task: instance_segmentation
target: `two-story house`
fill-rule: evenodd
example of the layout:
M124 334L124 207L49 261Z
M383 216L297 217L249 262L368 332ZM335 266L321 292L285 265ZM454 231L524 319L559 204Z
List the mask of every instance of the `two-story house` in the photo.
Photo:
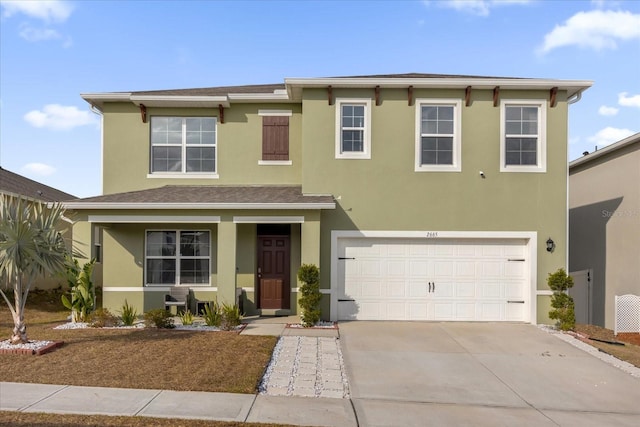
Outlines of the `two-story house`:
M456 320L546 322L549 305L547 274L567 265L567 127L569 107L593 83L586 81L409 74L331 78L286 78L283 84L117 93L91 93L81 95L103 118L103 195L67 203L81 220L74 225L74 237L90 246L101 235L104 306L117 311L126 299L140 310L162 307L164 295L174 286L188 286L199 300L235 301L239 294L246 313L277 314L298 313L296 271L303 262L320 266L325 319Z

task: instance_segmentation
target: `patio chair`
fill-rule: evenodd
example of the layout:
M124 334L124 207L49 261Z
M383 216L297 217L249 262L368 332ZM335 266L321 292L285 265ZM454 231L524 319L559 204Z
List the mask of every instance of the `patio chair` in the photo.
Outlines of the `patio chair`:
M165 295L165 310L171 310L171 307L176 307L176 314L178 312L179 307L184 307L185 312L188 306L190 289L187 287L180 287L174 286L170 288L170 293Z

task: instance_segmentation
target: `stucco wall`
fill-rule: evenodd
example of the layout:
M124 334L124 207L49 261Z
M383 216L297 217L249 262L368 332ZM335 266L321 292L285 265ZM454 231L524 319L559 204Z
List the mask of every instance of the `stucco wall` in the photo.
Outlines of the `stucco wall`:
M569 197L570 217L570 248L569 267L571 271L593 269L592 288L592 323L614 329L614 295L634 294L640 295L640 144L639 142L572 168L570 175L570 192Z

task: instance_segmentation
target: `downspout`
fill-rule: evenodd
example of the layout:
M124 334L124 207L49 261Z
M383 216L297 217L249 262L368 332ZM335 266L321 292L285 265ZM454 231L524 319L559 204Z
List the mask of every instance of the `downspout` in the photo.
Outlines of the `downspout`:
M103 120L104 118L102 110L98 107L92 103L90 103L90 108L93 113L100 116L100 128L101 132L100 149L100 182L101 194L105 193L104 192L104 181L103 183L104 175L103 177L104 169L104 124Z
M570 205L569 201L570 195L570 186L569 151L569 144L567 144L566 186L566 211L565 215L566 233L566 244L565 255L567 274L571 273L570 272L570 225L569 221L570 211ZM579 91L567 100L567 104L570 105L574 104L581 100L582 96L582 91Z
M567 100L567 103L570 105L575 103L581 100L582 96L582 93L583 92L579 91Z

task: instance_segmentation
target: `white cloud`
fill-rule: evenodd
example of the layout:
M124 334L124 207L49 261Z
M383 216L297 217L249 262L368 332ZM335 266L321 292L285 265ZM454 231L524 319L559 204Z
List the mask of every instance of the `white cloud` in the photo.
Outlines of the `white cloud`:
M53 130L66 130L85 125L97 123L97 120L93 114L88 111L83 111L74 106L64 106L57 104L49 104L44 107L43 111L37 110L31 111L24 115L24 120L33 126L39 128L45 128Z
M34 28L27 24L22 24L20 30L19 35L24 39L30 42L35 42L47 40L58 39L62 37L58 31L52 29L46 28Z
M618 101L619 105L629 107L640 107L640 94L636 95L629 96L628 97L626 92L623 92L618 95Z
M623 139L636 133L634 131L627 129L622 129L610 127L606 127L598 132L593 136L588 138L588 140L598 146L598 148L602 148L611 144L619 141Z
M3 16L8 17L21 13L33 18L39 19L48 22L64 22L71 14L73 7L68 1L56 0L22 1L18 0L2 0L0 4L3 10Z
M55 173L57 169L52 166L46 164L40 163L28 163L21 168L21 172L30 174L34 175L45 176L49 176Z
M549 33L545 35L544 42L539 49L539 53L543 54L560 47L574 45L584 48L591 48L597 50L617 48L617 41L624 40L640 39L640 14L633 14L628 11L610 11L595 10L587 12L580 12L571 17L562 25L558 25Z
M517 4L526 4L530 2L530 0L448 0L444 1L436 1L435 4L441 7L453 9L457 11L469 13L481 16L487 16L490 14L490 10L495 7ZM434 1L425 0L424 3L429 6Z
M613 116L617 114L619 110L618 108L603 105L599 107L598 113L603 116Z

